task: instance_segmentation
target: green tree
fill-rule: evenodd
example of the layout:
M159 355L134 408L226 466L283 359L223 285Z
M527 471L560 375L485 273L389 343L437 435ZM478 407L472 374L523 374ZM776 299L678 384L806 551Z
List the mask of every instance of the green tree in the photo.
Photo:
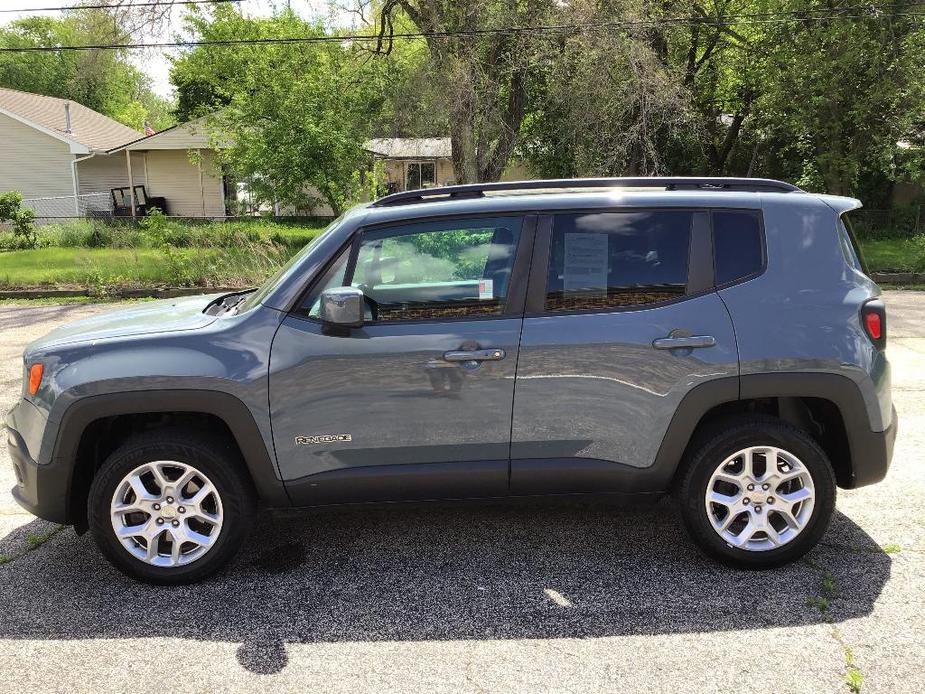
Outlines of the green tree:
M760 113L757 120L773 141L784 167L769 161L769 169L798 180L803 185L837 194L856 194L863 179L885 174L891 175L899 141L924 110L923 75L925 71L925 34L921 20L913 16L914 2L904 1L891 3L887 12L877 11L849 21L804 21L778 34L779 48L771 56L772 79L758 102Z
M455 177L459 183L497 180L508 165L519 143L522 126L527 112L528 95L537 78L539 62L537 49L544 45L529 34L512 31L471 32L540 24L549 16L556 4L554 0L521 0L517 2L490 0L384 0L378 21L381 50L389 51L393 44L390 37L409 20L415 29L428 35L426 39L431 75L442 98L452 143Z
M337 41L311 44L262 44L227 47L214 45L200 46L175 60L170 77L177 88L179 117L206 115L223 164L237 180L247 180L252 193L263 201L312 207L312 187L337 213L368 190L371 180L358 172L368 169L369 157L361 147L390 90L390 63ZM187 17L188 29L205 41L248 38L326 37L324 26L303 20L290 11L262 19L247 18L231 7L218 7L211 13L193 12Z
M124 51L103 50L99 51L50 51L0 54L0 86L76 101L139 130L147 119L156 129L166 127L172 123L168 102L153 93L147 76L130 63ZM14 48L43 46L109 43L119 38L110 16L100 11L83 10L69 13L64 18L30 17L15 21L0 30L0 46Z

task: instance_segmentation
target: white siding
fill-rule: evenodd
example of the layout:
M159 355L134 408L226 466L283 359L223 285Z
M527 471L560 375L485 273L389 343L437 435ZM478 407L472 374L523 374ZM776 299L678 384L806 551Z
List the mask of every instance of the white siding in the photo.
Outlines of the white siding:
M126 149L137 151L142 150L198 149L196 148L210 149L211 145L205 124L201 119L179 125L133 143L127 145Z
M436 184L442 186L451 183L455 183L455 177L452 159L437 159L436 176Z
M526 162L518 160L512 160L502 174L500 181L518 181L531 180L537 178Z
M25 198L73 195L73 186L70 163L73 157L67 144L0 113L0 192L15 190L21 192Z
M207 216L224 216L225 212L222 181L216 166L214 152L207 150L201 150L201 189L200 185L200 166L190 159L188 150L154 150L146 153L148 178L147 191L151 197L165 197L169 215L194 217Z
M112 188L126 187L129 183L126 159L124 151L111 155L98 155L77 164L80 194L96 193L100 192L108 194ZM144 156L140 153L132 153L132 172L135 185L146 185L144 161Z

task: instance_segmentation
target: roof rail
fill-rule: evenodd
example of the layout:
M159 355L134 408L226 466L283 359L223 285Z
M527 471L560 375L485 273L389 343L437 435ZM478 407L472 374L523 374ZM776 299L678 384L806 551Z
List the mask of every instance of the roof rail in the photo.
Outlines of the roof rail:
M788 183L771 179L718 177L617 177L609 178L561 179L479 183L438 187L400 192L384 196L373 202L371 206L378 207L436 201L484 197L486 192L545 190L565 190L583 188L663 188L667 190L704 190L754 192L803 192L797 187Z

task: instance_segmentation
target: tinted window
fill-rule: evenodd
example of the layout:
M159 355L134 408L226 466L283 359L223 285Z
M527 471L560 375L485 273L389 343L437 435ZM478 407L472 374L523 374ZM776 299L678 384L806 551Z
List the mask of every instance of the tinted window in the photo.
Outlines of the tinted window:
M843 252L847 262L855 269L869 276L869 274L865 260L858 243L856 235L850 218L849 213L844 213L839 219L838 230Z
M411 224L368 231L362 234L354 268L345 268L346 260L341 258L333 264L320 286L339 286L346 282L363 290L370 307L369 319L375 321L451 318L496 315L503 313L521 225L521 218L506 217L501 218L442 221ZM319 293L320 287L313 292L306 306L311 316Z
M686 293L688 274L688 261L693 213L686 211L634 211L628 212L557 215L554 224L545 307L547 311L593 310L645 305L678 298Z
M760 272L763 266L763 251L759 217L757 213L749 211L712 211L715 263L715 280L718 285L725 284Z

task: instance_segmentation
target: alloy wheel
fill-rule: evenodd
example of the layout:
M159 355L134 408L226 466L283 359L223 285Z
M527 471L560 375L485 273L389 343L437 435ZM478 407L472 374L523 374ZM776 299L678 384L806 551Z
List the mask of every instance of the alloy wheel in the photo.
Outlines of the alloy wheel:
M719 464L707 484L705 495L705 507L709 521L714 530L729 546L749 551L769 551L788 544L802 532L810 521L815 503L815 491L812 477L805 465L793 454L774 446L753 446L734 453Z
M221 532L223 520L222 502L217 489L209 478L191 465L175 461L155 461L138 466L124 477L117 486L111 502L110 516L113 530L123 547L136 558L153 566L172 567L186 565L200 558L215 545Z

